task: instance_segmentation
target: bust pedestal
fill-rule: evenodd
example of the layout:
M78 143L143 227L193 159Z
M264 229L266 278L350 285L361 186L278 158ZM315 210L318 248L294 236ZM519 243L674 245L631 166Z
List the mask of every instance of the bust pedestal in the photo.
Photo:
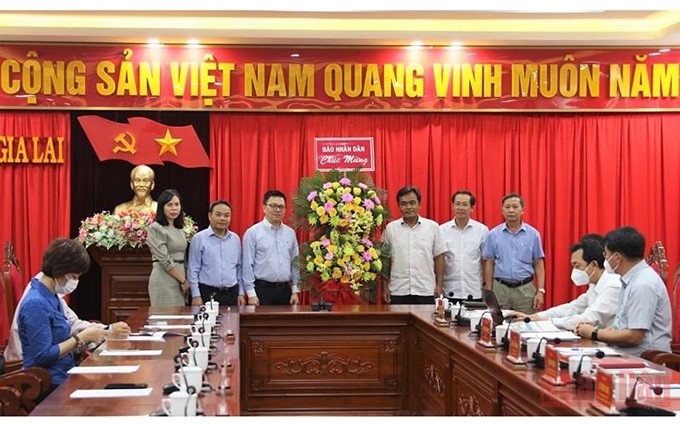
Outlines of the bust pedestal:
M101 283L101 318L104 323L112 323L126 319L139 307L150 305L148 290L148 281L152 268L151 254L148 247L136 248L127 248L122 250L91 247L87 249L93 258L100 266L102 270Z

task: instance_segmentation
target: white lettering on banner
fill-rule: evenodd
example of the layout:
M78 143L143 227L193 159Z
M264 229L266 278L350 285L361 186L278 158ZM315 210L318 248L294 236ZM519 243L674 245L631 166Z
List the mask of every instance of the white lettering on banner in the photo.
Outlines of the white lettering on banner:
M344 158L345 163L349 164L366 165L368 162L368 158L356 157L358 156L352 155L345 155Z
M340 158L332 155L322 155L320 159L320 164L324 165L329 164L339 164L340 162Z

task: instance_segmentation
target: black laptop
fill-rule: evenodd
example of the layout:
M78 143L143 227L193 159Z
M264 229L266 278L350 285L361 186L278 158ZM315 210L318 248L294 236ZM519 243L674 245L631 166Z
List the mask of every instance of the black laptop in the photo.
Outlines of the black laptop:
M504 318L502 312L500 305L495 294L492 290L482 289L482 299L491 315L493 322L494 328L502 323Z

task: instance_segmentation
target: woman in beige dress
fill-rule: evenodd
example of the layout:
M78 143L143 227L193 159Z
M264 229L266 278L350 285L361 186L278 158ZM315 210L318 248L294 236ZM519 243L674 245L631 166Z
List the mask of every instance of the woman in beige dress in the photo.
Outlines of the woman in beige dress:
M149 293L151 306L186 306L186 297L189 287L186 277L184 261L187 244L186 237L183 230L184 224L184 214L179 193L173 189L167 189L159 195L155 220L149 227L148 231L147 242L152 255L153 268L149 280Z

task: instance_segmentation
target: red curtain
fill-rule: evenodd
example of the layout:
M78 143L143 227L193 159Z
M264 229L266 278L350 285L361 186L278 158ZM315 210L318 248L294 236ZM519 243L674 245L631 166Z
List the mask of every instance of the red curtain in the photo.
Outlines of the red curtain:
M458 189L468 188L478 197L474 217L492 227L502 222L500 200L506 192L519 192L527 202L524 220L541 231L546 257L547 306L558 304L574 298L579 292L570 281L569 246L588 232L604 233L622 225L635 225L645 236L649 247L656 239L664 242L673 274L679 253L680 161L680 113L638 114L446 114L440 113L310 114L216 113L211 115L211 198L227 198L235 205L231 228L242 235L246 228L262 218L261 197L268 188L277 188L292 195L301 177L314 173L313 141L315 137L375 137L376 170L373 174L376 184L388 190L388 204L393 217L399 217L394 195L399 188L407 184L419 186L424 194L421 214L441 223L451 219L450 195Z
M22 271L20 278L20 296L30 277L41 269L43 251L51 240L57 237L69 237L70 203L70 125L68 113L37 112L0 112L0 136L12 136L16 139L24 137L29 155L29 162L32 158L33 145L32 137L37 136L44 142L50 136L56 141L57 137L64 137L64 163L59 164L9 163L0 163L0 190L2 194L3 203L0 207L0 241L4 248L5 241L11 241L14 246ZM6 144L0 141L0 157L9 155ZM13 150L13 159L17 152L16 146Z

